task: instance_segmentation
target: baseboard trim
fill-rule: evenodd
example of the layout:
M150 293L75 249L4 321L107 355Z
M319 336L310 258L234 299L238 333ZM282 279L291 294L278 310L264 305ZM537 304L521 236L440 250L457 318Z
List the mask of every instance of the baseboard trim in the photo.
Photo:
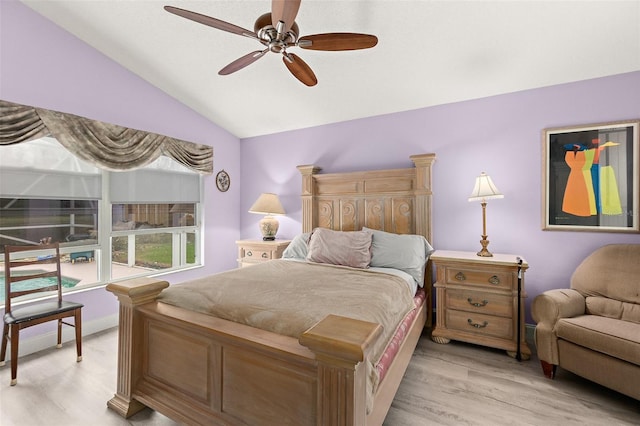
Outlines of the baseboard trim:
M19 349L19 357L25 356L49 348L55 347L57 337L57 330L52 331L29 338L20 338ZM113 315L100 318L90 321L82 321L82 331L83 337L117 326L119 317L118 313ZM75 331L73 327L63 326L62 341L63 343L71 341L75 341ZM6 360L10 361L10 342L7 349L7 355Z

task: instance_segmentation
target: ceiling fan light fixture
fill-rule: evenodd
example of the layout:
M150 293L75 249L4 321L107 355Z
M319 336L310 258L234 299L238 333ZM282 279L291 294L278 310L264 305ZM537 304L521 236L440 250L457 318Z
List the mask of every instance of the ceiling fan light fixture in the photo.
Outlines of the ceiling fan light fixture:
M276 53L285 53L286 47L282 42L275 40L268 44L268 48L271 52Z

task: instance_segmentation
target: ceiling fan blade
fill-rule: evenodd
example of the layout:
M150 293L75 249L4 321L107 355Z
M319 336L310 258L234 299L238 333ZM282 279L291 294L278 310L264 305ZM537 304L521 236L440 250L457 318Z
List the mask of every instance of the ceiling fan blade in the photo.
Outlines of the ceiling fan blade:
M291 73L300 81L304 84L308 86L313 86L317 84L317 79L315 75L309 66L301 59L297 55L289 53L286 53L283 57L283 61Z
M241 69L251 64L256 61L270 50L266 49L262 51L255 51L243 56L232 62L223 68L217 73L220 75L228 75Z
M298 46L305 49L328 51L335 51L352 50L365 49L373 47L377 44L378 40L376 36L372 35L355 33L326 33L322 34L318 34L301 37L298 42Z
M290 29L294 22L300 7L301 0L272 0L272 6L271 10L272 20L272 25L278 30L278 22L280 21L284 22L284 27L281 32L286 33Z
M243 28L215 18L190 11L171 6L164 6L164 9L168 12L202 24L232 33L256 39L258 38L255 32Z

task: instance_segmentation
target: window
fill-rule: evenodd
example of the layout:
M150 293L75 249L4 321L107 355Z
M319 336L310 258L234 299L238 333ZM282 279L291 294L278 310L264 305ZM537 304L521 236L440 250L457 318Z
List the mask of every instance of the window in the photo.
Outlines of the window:
M124 276L135 275L140 268L155 271L196 265L196 248L197 244L195 222L196 224L196 204L177 204L112 204L111 246L112 275ZM125 264L129 269L122 268Z
M34 245L34 251L28 255L37 255L37 244L42 241L60 242L63 259L63 275L71 281L79 280L72 288L91 286L130 277L150 275L192 267L200 264L201 230L200 212L202 179L199 174L192 172L169 158L162 157L142 169L119 172L102 170L74 157L53 138L43 138L38 140L2 147L0 159L0 249L7 245Z

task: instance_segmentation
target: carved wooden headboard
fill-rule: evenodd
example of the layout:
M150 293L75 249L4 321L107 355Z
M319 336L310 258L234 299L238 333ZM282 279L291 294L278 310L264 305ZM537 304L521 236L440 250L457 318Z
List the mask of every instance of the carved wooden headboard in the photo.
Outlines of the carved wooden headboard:
M415 166L411 168L324 174L318 174L321 169L313 165L298 166L302 179L302 232L310 232L315 226L345 231L359 230L365 227L401 234L416 234L425 236L429 242L433 244L431 215L432 209L432 165L435 160L435 154L423 154L410 156Z
M365 227L401 234L412 234L423 235L433 246L432 223L432 166L436 156L432 153L411 156L414 168L366 171L343 173L319 174L320 168L313 165L298 166L302 179L302 232L311 232L316 226L343 231L355 231ZM433 318L432 273L431 261L426 266L424 285L427 295L427 316L426 327L431 327Z

